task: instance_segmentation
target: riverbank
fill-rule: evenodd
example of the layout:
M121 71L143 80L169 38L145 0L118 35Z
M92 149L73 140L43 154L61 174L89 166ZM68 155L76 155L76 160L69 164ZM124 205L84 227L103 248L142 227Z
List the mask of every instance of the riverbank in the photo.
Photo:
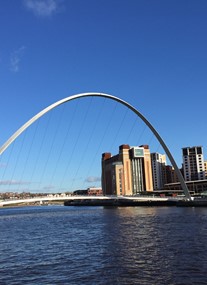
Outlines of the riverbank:
M159 206L167 206L188 207L207 207L207 199L198 199L189 201L185 200L175 200L177 199L171 200L155 200L151 199L145 200L138 200L118 199L111 199L105 200L93 199L91 199L86 200L69 200L64 202L64 206L99 206L120 207L135 207L146 206L150 207Z
M64 202L64 205L67 206L108 206L115 207L142 206L176 206L177 202L176 200L162 200L164 201L158 200L138 200L118 199L109 199L105 200L95 199L91 200L87 199L89 200L69 200Z

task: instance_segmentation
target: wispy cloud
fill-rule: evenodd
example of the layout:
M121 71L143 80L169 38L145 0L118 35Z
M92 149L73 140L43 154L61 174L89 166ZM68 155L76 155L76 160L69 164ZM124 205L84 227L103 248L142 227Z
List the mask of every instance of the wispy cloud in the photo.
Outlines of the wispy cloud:
M99 177L93 176L89 176L91 177L87 177L85 181L89 183L94 182L100 182L101 180L101 178Z
M0 185L25 185L30 184L30 182L24 181L18 180L20 181L16 180L1 180L0 183Z
M33 12L36 16L47 17L52 15L58 11L59 9L59 1L57 0L24 0L24 3L27 9Z
M10 70L13 72L18 72L19 70L20 63L26 47L24 46L23 46L11 53L10 58Z
M8 165L6 163L0 163L0 168L4 168Z
M48 186L45 186L41 189L45 191L50 191L55 189L55 186L51 185L46 185Z

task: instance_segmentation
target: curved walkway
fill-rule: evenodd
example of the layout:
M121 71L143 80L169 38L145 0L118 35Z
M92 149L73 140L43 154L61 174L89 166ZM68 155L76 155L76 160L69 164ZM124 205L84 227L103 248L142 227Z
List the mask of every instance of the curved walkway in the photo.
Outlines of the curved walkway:
M91 92L93 93L83 93L67 97L52 104L38 113L28 121L13 134L4 144L0 149L0 155L4 152L13 141L32 124L41 117L48 112L60 105L73 100L84 97L102 97L110 99L118 102L124 105L134 112L137 116L141 118L143 122L147 125L156 137L162 146L176 172L178 178L181 184L181 186L187 199L191 200L191 197L189 191L182 175L171 153L163 140L159 134L147 119L135 108L131 105L125 101L117 97L108 94L102 93L95 93Z

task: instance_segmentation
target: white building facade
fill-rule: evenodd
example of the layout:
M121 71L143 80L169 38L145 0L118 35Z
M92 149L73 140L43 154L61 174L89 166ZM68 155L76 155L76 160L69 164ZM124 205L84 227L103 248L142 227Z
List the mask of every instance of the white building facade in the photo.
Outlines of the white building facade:
M163 189L165 182L165 172L166 160L166 156L165 154L155 153L151 153L151 157L152 169L153 182L154 190L158 190Z
M201 146L195 146L193 147L186 147L182 149L183 159L183 167L184 177L185 181L191 181L200 180L204 180L205 178L205 168L204 164L203 147Z

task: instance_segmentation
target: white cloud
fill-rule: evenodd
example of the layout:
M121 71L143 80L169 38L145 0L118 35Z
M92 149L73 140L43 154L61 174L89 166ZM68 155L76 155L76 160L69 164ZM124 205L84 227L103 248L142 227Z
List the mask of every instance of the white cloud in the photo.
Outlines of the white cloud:
M93 182L100 182L101 180L101 178L99 177L93 176L89 176L91 177L87 177L85 181L90 183Z
M58 8L58 4L57 0L24 0L24 3L27 8L33 12L36 16L40 16L45 17L50 16L55 13L57 12Z
M11 52L10 61L10 70L14 72L18 72L19 70L19 66L25 49L25 46L23 46L13 52L12 54Z

